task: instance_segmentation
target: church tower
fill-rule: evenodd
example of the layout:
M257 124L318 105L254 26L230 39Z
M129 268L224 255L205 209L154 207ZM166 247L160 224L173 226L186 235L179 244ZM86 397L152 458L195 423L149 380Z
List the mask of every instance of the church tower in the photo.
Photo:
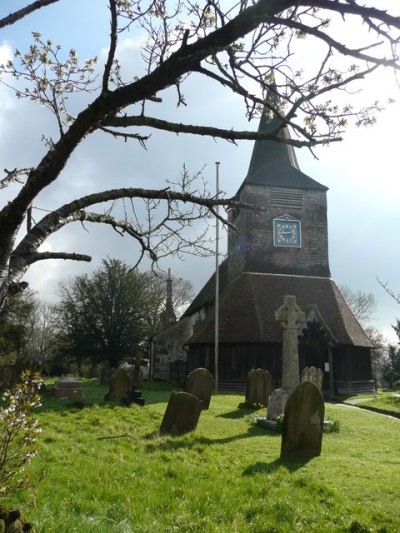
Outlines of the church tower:
M329 277L327 212L326 187L300 171L293 147L287 144L270 141L256 141L254 147L247 175L236 196L237 200L263 207L262 213L244 209L230 211L230 221L236 226L236 231L231 231L228 240L228 276L230 280L242 272L265 273ZM263 114L258 131L264 133L271 133L279 129L279 121L276 117L268 123ZM288 128L283 128L279 134L283 141L289 140Z

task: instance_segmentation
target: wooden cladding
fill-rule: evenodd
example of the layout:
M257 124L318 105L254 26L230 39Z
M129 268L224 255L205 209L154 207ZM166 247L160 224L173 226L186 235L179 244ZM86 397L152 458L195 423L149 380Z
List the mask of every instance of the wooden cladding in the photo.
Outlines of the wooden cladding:
M271 188L271 206L274 207L293 209L303 209L303 196L301 191L288 189Z

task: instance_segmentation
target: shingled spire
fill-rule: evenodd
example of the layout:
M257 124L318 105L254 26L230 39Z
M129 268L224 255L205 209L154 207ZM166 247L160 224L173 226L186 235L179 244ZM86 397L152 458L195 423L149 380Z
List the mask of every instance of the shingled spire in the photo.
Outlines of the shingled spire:
M166 302L164 311L161 314L161 322L163 327L165 328L175 323L176 321L176 316L173 308L172 295L173 297L172 290L172 285L173 281L171 275L171 269L168 269L168 276L166 282Z
M293 146L286 144L270 140L263 141L257 140L255 143L247 175L243 184L274 186L301 189L314 189L327 190L327 187L319 183L300 171ZM281 121L276 115L270 120L267 119L267 108L261 116L258 133L274 133L279 130L278 137L282 139L290 140L290 135L287 126L280 129Z

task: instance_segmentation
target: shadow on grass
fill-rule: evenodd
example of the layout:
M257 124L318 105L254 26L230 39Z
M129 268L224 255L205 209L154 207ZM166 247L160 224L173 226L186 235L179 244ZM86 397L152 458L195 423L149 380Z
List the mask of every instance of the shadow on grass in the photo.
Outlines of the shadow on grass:
M249 415L257 413L257 409L248 407L249 408L243 407L238 408L234 410L229 412L216 415L219 418L235 419L244 418L242 417Z
M164 435L159 438L158 432L152 432L144 437L148 440L154 441L146 445L145 450L146 452L151 453L155 451L170 451L180 449L194 449L197 447L212 445L222 445L236 441L264 435L266 434L265 429L252 426L249 428L247 432L223 438L212 438L197 436L193 436L193 433L177 436ZM268 436L276 437L280 437L280 435L274 432L268 432Z
M246 468L243 473L244 476L251 476L262 473L270 474L282 467L286 469L290 472L296 471L306 465L310 460L310 458L298 459L281 459L279 458L269 463L259 462Z

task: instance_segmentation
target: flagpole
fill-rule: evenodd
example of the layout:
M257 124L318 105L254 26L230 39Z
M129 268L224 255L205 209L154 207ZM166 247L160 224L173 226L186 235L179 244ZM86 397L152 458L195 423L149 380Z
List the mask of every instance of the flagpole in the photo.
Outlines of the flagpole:
M218 216L219 212L219 207L217 204L216 209L216 249L215 254L216 258L215 267L215 328L214 361L214 366L215 392L218 393L218 387L219 375L218 371L219 353L219 220ZM219 199L219 168L220 162L216 162L216 198Z

